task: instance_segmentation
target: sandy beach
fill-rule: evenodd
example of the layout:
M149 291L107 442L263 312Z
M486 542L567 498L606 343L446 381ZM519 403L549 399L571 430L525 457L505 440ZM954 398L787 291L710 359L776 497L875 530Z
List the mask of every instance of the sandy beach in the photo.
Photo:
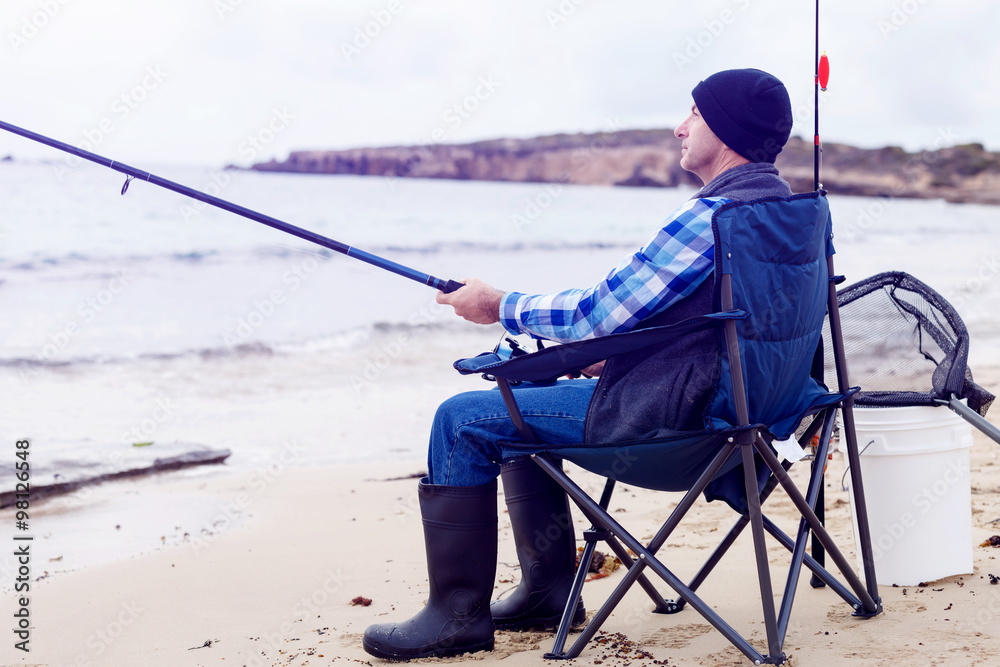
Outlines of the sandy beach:
M1000 143L997 26L1000 2L844 2L812 3L512 2L215 2L18 0L6 3L5 105L0 113L0 647L0 667L311 667L388 664L362 649L367 626L409 620L430 594L417 483L426 474L428 434L439 404L458 393L495 387L487 378L459 376L452 364L495 348L504 327L472 325L435 300L437 287L476 277L508 294L549 295L598 286L579 308L603 319L597 333L632 314L644 321L674 299L709 256L708 211L735 213L711 195L748 199L786 192L767 165L775 164L795 191L827 191L836 256L828 277L833 292L888 271L911 274L953 305L971 336L967 360L977 382L1000 397ZM960 422L944 436L919 421L901 440L941 437L922 466L884 466L864 483L898 504L872 521L876 567L889 550L920 563L956 553L968 563L907 582L878 579L883 613L866 620L829 587L813 589L804 569L783 639L783 664L906 667L1000 665L1000 444ZM632 588L571 666L746 666L754 663L691 606L660 616L641 587ZM861 349L847 361L875 371L864 390L901 391L942 355L954 318L906 296L845 315L844 337ZM775 642L764 625L786 586L790 554L777 540L766 540L774 600L761 600L752 531L745 531L696 592L762 654ZM691 581L740 517L723 503L700 500L656 555L681 581ZM824 480L826 525L850 566L856 563L853 481L835 442ZM638 539L649 543L683 497L619 484L608 511ZM555 633L496 631L494 650L416 664L480 662L486 667L546 666ZM753 263L790 282L813 267L784 224L757 237ZM515 591L523 579L501 484L494 601ZM765 308L751 308L752 346L777 349L769 324L789 316L798 298L779 284ZM582 595L590 619L627 576L621 568L588 581ZM763 511L787 535L796 535L801 515L780 488ZM716 231L712 250L739 266L746 234ZM596 497L606 480L567 463L571 478ZM901 313L928 315L948 331L890 323ZM801 491L811 468L806 461L790 470ZM750 390L769 354L746 365ZM577 546L590 523L573 508ZM677 596L663 580L648 575L664 598ZM735 289L761 289L737 271ZM1000 403L986 417L1000 427Z
M424 604L427 588L415 476L426 470L421 455L432 410L449 393L486 386L481 380L461 377L440 360L492 338L491 331L455 338L440 336L424 347L423 359L387 365L380 380L360 391L343 377L352 370L332 362L315 367L317 385L326 388L313 398L327 407L324 432L316 433L317 421L287 420L287 435L303 449L401 439L399 461L328 466L314 457L276 448L273 457L239 469L226 466L115 483L42 503L33 509L30 654L17 651L11 631L0 648L0 664L64 666L311 665L381 663L362 652L360 634L373 622L408 618ZM803 576L785 648L791 664L991 665L1000 649L1000 587L990 583L1000 572L1000 549L974 546L975 572L908 587L880 586L886 613L870 621L851 618L851 609L827 589L811 589ZM673 665L742 665L751 663L689 608L675 616L655 616L641 591L632 591L604 627L607 633L621 633L639 649ZM761 649L765 643L747 535L703 589L705 598ZM971 453L972 526L975 545L1000 532L1000 448L977 433ZM683 578L691 576L735 515L715 502L693 512L666 553L667 564ZM679 496L621 487L613 503L618 518L641 537L650 537ZM552 640L548 634L497 632L495 651L452 659L539 665ZM842 489L843 464L836 454L827 474L828 524L853 559L849 497ZM520 575L502 497L496 597L515 587ZM280 386L298 372L276 356L224 362L248 364L247 372ZM573 664L647 664L622 650L591 644ZM238 419L231 409L226 426L230 436L248 435L281 415L264 412L262 402L256 418ZM621 577L622 570L585 586L584 597L591 614ZM17 565L6 556L2 605L9 624L18 601L9 584ZM781 493L770 500L772 517L789 530L789 503ZM1000 368L975 368L979 382L995 392L1000 388ZM773 572L779 587L787 552L771 545ZM588 490L599 491L598 479L576 468L573 476ZM210 415L224 404L206 399L201 430L209 433ZM5 535L15 521L11 509L0 512ZM351 604L358 596L372 600L370 606ZM578 534L586 525L575 511Z

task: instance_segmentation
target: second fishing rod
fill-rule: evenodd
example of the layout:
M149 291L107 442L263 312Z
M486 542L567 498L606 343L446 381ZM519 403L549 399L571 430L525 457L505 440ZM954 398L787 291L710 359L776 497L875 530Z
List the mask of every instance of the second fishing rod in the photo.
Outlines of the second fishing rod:
M448 293L453 292L462 287L463 283L438 278L386 259L275 218L125 164L0 120L1 129L106 167L127 176L120 193L125 194L132 179L139 179L290 234L323 247Z

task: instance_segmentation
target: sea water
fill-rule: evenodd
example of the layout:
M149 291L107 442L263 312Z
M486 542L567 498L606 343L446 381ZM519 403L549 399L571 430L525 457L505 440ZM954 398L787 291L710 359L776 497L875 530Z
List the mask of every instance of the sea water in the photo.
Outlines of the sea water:
M234 465L249 464L288 448L285 432L324 434L378 432L383 424L344 426L351 418L371 420L372 405L384 399L386 414L400 412L386 367L412 368L405 381L440 385L441 396L454 389L437 380L454 359L479 353L480 331L435 303L432 289L136 179L122 196L123 176L93 164L0 162L0 436L5 443L29 436L49 453L50 473L75 465L92 465L139 443L183 440L232 449ZM478 276L504 289L541 293L592 285L621 259L646 242L672 210L695 193L690 189L648 189L266 173L165 165L153 172L446 280ZM971 365L1000 365L1000 262L1000 208L942 202L833 196L837 268L851 283L884 270L905 270L938 290L955 305L972 332ZM360 446L305 446L295 463L344 462L422 456L430 407L422 406L398 436L383 434Z

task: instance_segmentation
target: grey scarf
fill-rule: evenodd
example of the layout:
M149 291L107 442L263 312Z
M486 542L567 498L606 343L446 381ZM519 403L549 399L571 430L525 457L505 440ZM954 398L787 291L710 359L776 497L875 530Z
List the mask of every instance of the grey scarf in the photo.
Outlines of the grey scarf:
M748 201L764 197L775 196L787 197L792 194L789 184L780 177L778 170L770 163L748 163L724 171L703 187L693 198L724 197L741 201Z

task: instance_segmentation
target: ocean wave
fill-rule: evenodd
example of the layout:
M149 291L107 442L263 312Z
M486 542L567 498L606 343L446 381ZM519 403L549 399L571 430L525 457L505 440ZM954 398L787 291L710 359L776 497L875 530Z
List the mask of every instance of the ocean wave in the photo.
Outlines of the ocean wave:
M551 240L537 240L517 242L499 243L492 241L452 241L427 245L401 246L397 245L375 246L366 249L373 252L408 254L439 254L476 252L489 253L522 253L528 251L577 251L600 250L634 247L634 244L619 241L597 240L581 240L575 241L555 239Z
M453 322L391 322L379 321L366 326L306 339L283 341L249 341L234 345L210 346L172 351L158 351L137 353L81 355L67 358L50 358L15 356L0 359L0 367L13 370L23 375L52 370L64 371L78 367L99 366L148 362L169 362L188 359L219 360L276 356L290 356L337 353L347 353L387 337L431 335L465 325L457 320Z
M146 361L170 361L186 358L214 359L218 358L241 357L270 356L276 354L276 345L260 342L249 342L230 347L222 346L183 350L114 355L106 354L77 356L66 359L48 359L17 357L4 359L0 358L0 366L22 370L61 369L77 366L105 365Z
M89 255L75 252L59 255L36 256L28 258L0 258L0 270L23 272L82 269L92 266L159 264L191 265L212 262L281 259L307 254L326 259L341 258L340 253L315 245L288 246L275 244L259 246L248 249L200 249L169 251L155 254ZM533 252L597 251L619 248L632 248L635 244L603 240L542 240L518 242L423 240L411 245L381 244L357 246L367 252L386 257L462 254L517 254Z
M59 255L51 255L12 259L0 257L0 270L6 270L22 272L33 272L74 269L85 269L92 266L124 265L163 262L183 264L199 263L225 254L216 250L207 250L201 251L193 250L155 254L99 255L88 255L76 252ZM100 277L111 274L105 271L94 274L89 274L82 277ZM74 278L81 277L77 273Z
M198 358L207 359L231 357L271 356L276 352L268 343L252 342L229 347L210 347L186 350L113 355L109 354L81 355L68 358L38 358L20 357L0 358L0 368L9 368L25 373L38 372L44 370L62 370L77 367L131 363L146 361L170 361L186 358Z

